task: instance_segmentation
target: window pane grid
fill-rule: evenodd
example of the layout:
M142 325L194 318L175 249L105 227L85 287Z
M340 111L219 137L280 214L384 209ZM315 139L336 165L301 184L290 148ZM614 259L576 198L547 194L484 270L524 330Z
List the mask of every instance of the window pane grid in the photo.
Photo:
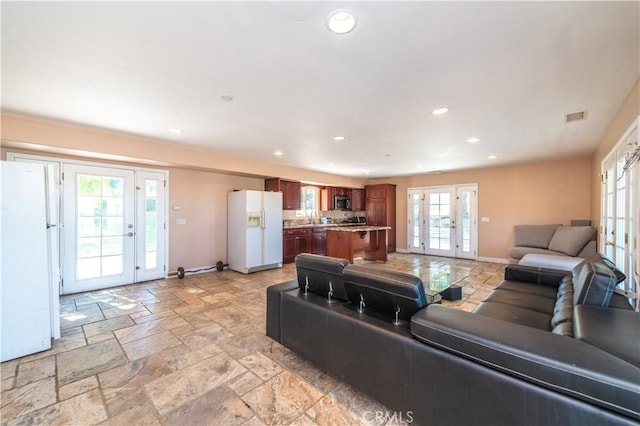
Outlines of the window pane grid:
M76 275L78 279L86 279L121 274L123 270L124 197L124 179L120 177L98 176L78 174L77 179L76 212L77 233L76 250Z

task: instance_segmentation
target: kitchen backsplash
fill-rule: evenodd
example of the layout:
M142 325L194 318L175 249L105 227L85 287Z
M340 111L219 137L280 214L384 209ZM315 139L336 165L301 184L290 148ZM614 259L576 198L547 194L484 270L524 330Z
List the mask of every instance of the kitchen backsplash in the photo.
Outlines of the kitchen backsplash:
M286 226L291 226L308 224L313 223L321 223L321 218L326 218L333 223L339 223L345 221L355 216L366 216L364 211L359 212L345 211L321 211L320 216L311 218L307 217L296 217L296 210L283 210L283 221Z

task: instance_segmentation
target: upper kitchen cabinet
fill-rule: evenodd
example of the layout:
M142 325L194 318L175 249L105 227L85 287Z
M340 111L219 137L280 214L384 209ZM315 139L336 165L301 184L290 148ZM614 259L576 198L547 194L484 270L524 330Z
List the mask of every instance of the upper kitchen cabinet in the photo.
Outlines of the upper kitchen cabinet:
M379 184L377 185L369 185L365 186L365 190L366 200L365 204L366 218L367 225L380 226L389 226L393 228L387 232L387 252L396 252L396 186L392 184Z
M345 210L343 209L336 208L334 201L336 196L351 198L352 190L348 188L335 187L327 186L322 192L322 197L321 210Z
M277 178L265 180L265 191L282 192L283 196L283 210L301 210L301 182L286 181Z
M365 211L365 190L361 189L351 189L351 210L356 212L361 211Z

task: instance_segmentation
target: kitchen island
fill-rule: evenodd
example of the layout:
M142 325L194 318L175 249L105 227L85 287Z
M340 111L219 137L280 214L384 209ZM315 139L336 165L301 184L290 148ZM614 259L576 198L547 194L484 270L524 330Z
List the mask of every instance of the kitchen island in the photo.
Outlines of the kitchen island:
M387 231L392 228L388 226L365 226L356 226L328 228L326 233L327 249L327 256L346 259L353 263L356 254L362 254L363 260L376 260L387 261Z

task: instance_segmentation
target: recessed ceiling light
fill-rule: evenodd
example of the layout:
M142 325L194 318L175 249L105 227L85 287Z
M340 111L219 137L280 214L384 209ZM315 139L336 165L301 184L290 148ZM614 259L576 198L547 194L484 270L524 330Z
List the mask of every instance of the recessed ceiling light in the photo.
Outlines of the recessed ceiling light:
M419 164L415 167L418 169L422 169L424 167L420 164Z
M356 20L354 16L350 11L342 9L338 9L330 13L327 18L327 26L329 30L337 34L344 34L348 33L354 29L356 25Z
M220 98L221 100L226 101L232 101L234 98L230 95L221 95Z
M441 107L432 111L432 114L437 115L441 115L446 113L450 110L449 109L445 107Z
M332 138L336 141L341 141L345 139L345 136L339 135L335 136Z
M481 140L477 137L471 137L467 139L467 142L470 143L477 143Z
M169 128L168 131L175 134L182 134L182 130L177 128Z
M275 150L274 155L279 157L283 156L283 152L281 151L276 151Z
M491 160L496 159L497 159L497 155L493 154L491 156L490 154L487 158Z

